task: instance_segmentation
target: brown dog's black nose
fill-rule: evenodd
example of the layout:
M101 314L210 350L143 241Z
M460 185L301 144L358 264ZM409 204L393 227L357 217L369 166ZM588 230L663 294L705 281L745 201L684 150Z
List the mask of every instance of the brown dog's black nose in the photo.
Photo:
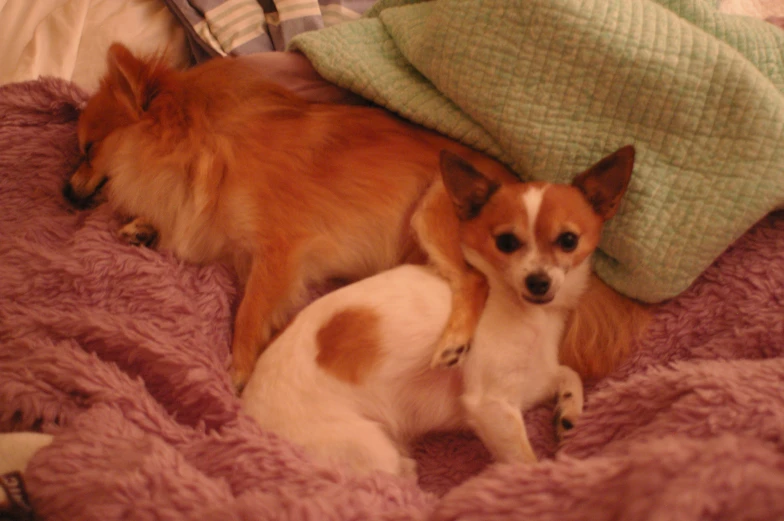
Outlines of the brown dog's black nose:
M526 287L532 295L540 297L546 294L550 290L551 279L545 272L537 272L526 277L525 282Z
M77 208L82 210L90 208L96 205L97 196L102 190L108 181L108 178L104 177L92 193L86 196L82 196L77 193L70 182L66 182L62 190L62 194L67 201Z
M83 198L78 196L69 182L64 185L62 192L63 196L68 202L74 206L79 209L86 209L90 207L92 202L92 196L87 198Z

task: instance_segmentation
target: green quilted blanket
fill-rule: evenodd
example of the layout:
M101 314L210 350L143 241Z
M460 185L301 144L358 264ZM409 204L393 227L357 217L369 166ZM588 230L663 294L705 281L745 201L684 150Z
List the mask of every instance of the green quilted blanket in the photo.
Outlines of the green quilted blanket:
M686 288L718 255L760 218L784 202L784 31L763 21L718 13L711 3L698 0L438 0L424 3L382 0L367 19L297 36L291 48L304 52L323 76L410 119L487 152L511 166L523 178L564 182L606 154L629 142L637 147L637 161L631 189L618 215L607 226L596 262L596 270L606 282L625 294L651 303L672 297Z

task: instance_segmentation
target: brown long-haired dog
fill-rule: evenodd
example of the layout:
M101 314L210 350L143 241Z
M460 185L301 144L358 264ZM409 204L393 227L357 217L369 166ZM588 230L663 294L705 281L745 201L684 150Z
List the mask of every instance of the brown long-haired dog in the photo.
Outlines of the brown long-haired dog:
M63 189L67 198L79 206L88 206L102 191L116 211L139 218L120 231L124 235L140 235L146 240L155 230L159 246L192 263L224 261L233 265L246 289L236 315L232 351L232 378L238 387L245 383L260 352L308 298L307 287L333 279L358 280L404 262L431 261L449 281L454 293L452 316L434 353L434 365L455 364L470 342L486 290L482 277L465 264L456 239L458 220L438 174L440 150L455 152L497 182L519 182L513 174L497 161L442 136L406 122L379 108L311 103L262 78L248 59L216 59L186 71L173 70L158 59L139 59L117 43L109 49L107 75L79 118L78 135L84 161ZM595 278L569 326L562 351L564 360L584 376L604 375L622 359L648 315L642 307L619 295Z

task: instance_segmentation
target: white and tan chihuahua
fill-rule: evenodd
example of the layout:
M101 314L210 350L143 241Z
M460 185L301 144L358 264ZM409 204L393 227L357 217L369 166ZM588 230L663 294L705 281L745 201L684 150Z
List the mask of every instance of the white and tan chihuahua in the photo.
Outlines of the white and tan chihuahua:
M471 427L499 462L536 462L521 413L549 398L556 397L556 435L572 428L583 407L583 384L575 371L559 363L558 350L567 317L586 288L591 270L590 258L599 241L603 223L615 214L633 170L634 148L627 145L576 177L571 185L532 183L495 183L457 155L446 151L441 154L441 174L460 221L460 243L466 260L487 277L490 291L470 348L461 353L454 370L430 368L434 348L450 314L451 294L448 283L426 267L407 265L387 271L328 294L305 308L261 356L242 396L244 409L264 428L305 446L316 457L341 461L360 471L381 470L400 475L415 475L415 463L405 452L410 439L431 431Z

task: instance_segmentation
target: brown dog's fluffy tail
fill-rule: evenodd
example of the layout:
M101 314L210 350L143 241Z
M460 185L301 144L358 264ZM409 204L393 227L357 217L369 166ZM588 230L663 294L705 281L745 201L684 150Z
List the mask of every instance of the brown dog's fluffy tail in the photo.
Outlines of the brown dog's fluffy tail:
M651 313L650 307L618 294L593 274L587 290L580 300L577 308L570 315L560 353L561 362L577 371L585 379L593 379L605 376L617 368L630 354L635 344L646 330L650 321Z

